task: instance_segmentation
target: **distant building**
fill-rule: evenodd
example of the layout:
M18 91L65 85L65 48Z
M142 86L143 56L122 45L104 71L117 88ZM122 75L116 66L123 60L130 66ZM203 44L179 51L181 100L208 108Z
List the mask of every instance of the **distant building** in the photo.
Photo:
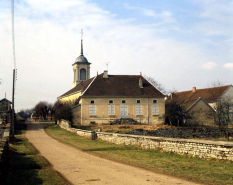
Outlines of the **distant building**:
M179 92L172 93L166 100L166 104L167 103L171 101L175 101L182 107L183 113L188 114L189 114L191 118L187 120L189 124L211 125L214 123L214 117L208 116L212 114L207 114L209 113L216 110L217 106L217 103L221 100L233 101L233 86L231 85L228 85L224 86L215 87L200 89L196 89L196 87L193 87L192 90Z
M10 121L10 117L11 105L12 104L11 101L7 100L9 99L4 98L0 100L0 124L7 123L11 122Z

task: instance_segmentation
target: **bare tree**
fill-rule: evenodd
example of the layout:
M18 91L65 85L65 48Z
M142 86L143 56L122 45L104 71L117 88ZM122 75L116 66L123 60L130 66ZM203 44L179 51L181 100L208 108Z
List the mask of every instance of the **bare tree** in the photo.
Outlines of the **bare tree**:
M71 108L69 104L65 103L64 104L58 101L57 100L54 104L53 108L54 112L54 116L55 122L56 124L57 120L66 119L64 120L72 121L73 116L71 110Z
M147 80L161 92L164 94L166 94L167 93L165 89L162 84L157 81L152 77L144 75L144 76L146 79Z
M222 92L216 88L217 89L209 93L213 95L216 94L220 97L217 102L212 105L213 109L215 110L212 115L211 113L207 116L211 116L215 118L214 119L215 124L219 126L219 129L223 130L225 134L225 136L229 141L229 130L228 128L229 124L233 124L233 97L226 96L222 97L221 98ZM211 83L211 86L214 87L219 87L224 85L223 83L218 80Z
M37 104L36 105L34 108L35 113L37 118L39 118L39 117L44 119L45 121L48 115L49 110L48 107L48 103L44 101L42 101Z
M214 117L215 121L215 125L216 124L218 125L220 129L224 130L225 134L225 136L229 141L229 130L228 128L229 124L233 124L233 103L232 99L228 98L223 98L225 99L220 99L217 103L215 108L216 110Z

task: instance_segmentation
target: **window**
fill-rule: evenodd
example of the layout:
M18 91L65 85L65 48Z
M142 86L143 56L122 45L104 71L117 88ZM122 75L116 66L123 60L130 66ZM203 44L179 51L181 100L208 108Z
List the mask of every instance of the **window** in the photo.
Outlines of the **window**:
M153 100L153 103L157 103L157 100Z
M112 102L113 104L113 100L109 100L110 105Z
M90 100L92 101L89 103L94 104L94 100Z
M137 100L137 103L140 103L140 100Z
M152 109L153 113L153 115L158 115L158 106L157 105L153 105Z
M127 106L126 105L122 105L121 108L121 117L123 118L127 118Z
M141 105L137 105L136 108L136 115L141 115L142 114L141 109Z
M122 103L126 103L126 101L124 100L122 100Z
M94 105L90 105L89 110L90 108L90 116L95 115L95 106Z
M85 69L81 69L80 72L80 80L86 80L86 70Z
M110 115L114 115L114 106L113 105L109 105L108 108L108 114Z

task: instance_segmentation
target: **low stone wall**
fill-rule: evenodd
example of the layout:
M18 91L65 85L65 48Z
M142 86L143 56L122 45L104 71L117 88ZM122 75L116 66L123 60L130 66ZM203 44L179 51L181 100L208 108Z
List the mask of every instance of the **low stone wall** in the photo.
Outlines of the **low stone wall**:
M132 145L140 146L143 149L153 149L158 148L163 150L167 152L173 152L179 154L185 154L190 155L194 157L205 158L211 158L233 160L233 143L227 142L214 141L204 140L186 139L168 138L162 137L144 136L140 136L124 134L118 134L102 132L97 132L97 137L102 140L117 144Z
M87 138L94 139L92 140L96 139L96 135L94 131L83 130L81 129L71 128L71 122L64 120L60 120L62 121L58 121L59 126L64 129L65 129L70 132L75 133L80 136L82 136Z
M62 119L62 120L59 121L58 119L57 123L61 128L66 129L71 128L71 122L67 121Z
M233 143L229 142L214 141L204 140L173 138L159 137L147 136L143 136L124 134L113 133L88 131L79 129L71 128L68 125L65 129L78 135L93 139L93 136L95 136L94 139L97 138L109 142L117 144L130 145L135 145L140 147L143 149L154 149L158 148L163 150L167 152L172 152L183 155L183 154L190 155L194 157L205 158L209 158L224 159L233 161Z

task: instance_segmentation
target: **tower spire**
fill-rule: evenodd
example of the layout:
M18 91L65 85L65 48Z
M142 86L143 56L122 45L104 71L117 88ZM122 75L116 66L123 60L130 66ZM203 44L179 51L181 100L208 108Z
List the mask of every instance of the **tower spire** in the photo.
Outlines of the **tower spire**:
M79 54L83 55L83 29L81 29L81 53Z

